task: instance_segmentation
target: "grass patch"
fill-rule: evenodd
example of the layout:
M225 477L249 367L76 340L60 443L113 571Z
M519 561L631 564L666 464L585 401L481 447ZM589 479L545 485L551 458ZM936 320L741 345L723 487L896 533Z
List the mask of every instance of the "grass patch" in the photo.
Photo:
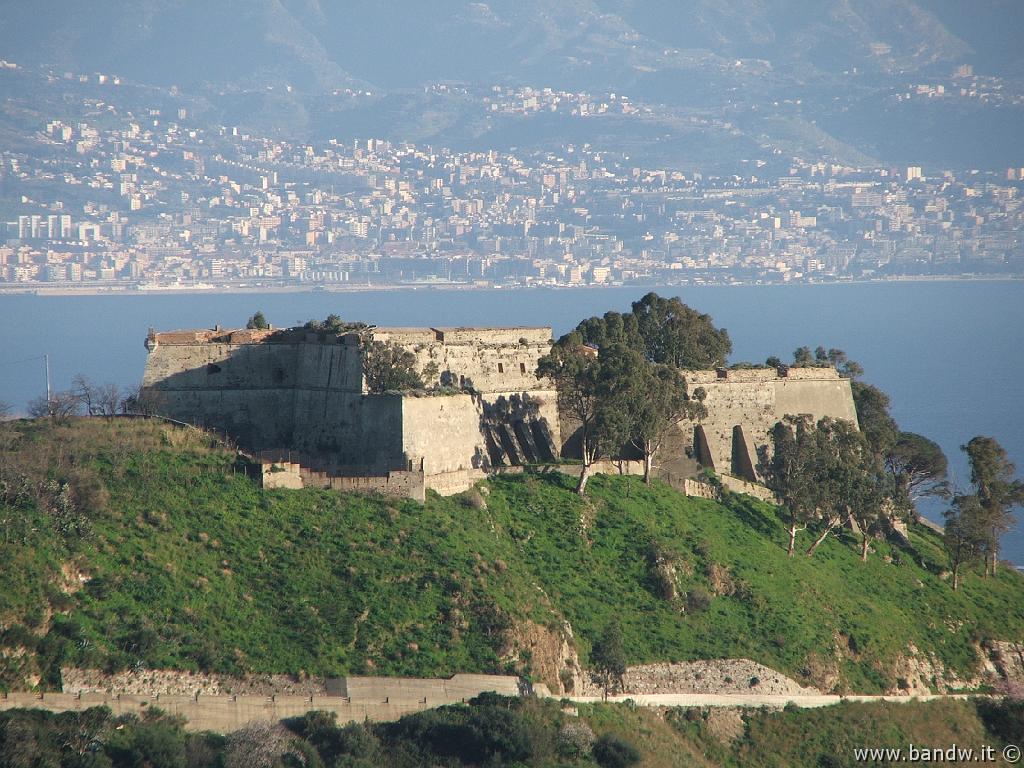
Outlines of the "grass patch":
M597 476L585 501L573 494L571 480L559 473L498 476L487 483L486 504L477 492L445 499L432 494L426 504L318 490L264 491L240 469L235 453L194 431L143 421L85 419L60 427L34 421L2 424L0 472L0 645L24 650L0 660L0 686L19 687L36 675L43 686L58 684L61 664L118 669L139 667L318 674L446 675L462 671L503 672L507 627L523 618L551 626L570 620L582 658L612 616L620 618L629 663L747 656L808 683L832 678L842 690L875 692L897 685L891 668L910 643L964 677L976 670L979 641L1024 638L1024 579L1006 567L992 580L969 574L956 594L940 574L947 564L937 535L915 527L909 548L880 540L867 563L861 563L854 540L829 539L813 558L785 556L786 534L774 508L744 496L728 495L723 502L686 498L658 482L647 488L635 477Z

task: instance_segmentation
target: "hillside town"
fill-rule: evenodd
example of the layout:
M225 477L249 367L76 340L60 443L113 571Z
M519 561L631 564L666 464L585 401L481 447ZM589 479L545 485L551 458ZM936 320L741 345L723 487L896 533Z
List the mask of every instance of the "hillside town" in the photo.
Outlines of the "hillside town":
M0 193L5 218L0 225L0 290L345 287L398 285L523 286L821 281L931 275L1018 275L1024 271L1024 168L989 170L860 166L786 156L781 148L766 143L762 156L737 160L734 174L636 165L624 151L586 143L563 143L559 150L470 150L369 138L303 143L197 119L186 106L144 108L119 102L120 78L112 75L50 74L52 87L85 89L76 118L44 114L20 146L0 146ZM618 93L592 94L497 86L460 92L484 113L567 113L575 119L640 119L658 109ZM905 98L952 98L954 85L908 86ZM962 98L977 98L986 81L960 70ZM456 86L437 84L430 88L447 93Z

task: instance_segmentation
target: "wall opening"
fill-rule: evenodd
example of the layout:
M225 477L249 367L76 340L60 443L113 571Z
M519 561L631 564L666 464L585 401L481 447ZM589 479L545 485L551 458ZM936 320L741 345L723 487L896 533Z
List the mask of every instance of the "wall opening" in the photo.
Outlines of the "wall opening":
M497 367L498 373L504 373L504 368L503 363L498 362Z

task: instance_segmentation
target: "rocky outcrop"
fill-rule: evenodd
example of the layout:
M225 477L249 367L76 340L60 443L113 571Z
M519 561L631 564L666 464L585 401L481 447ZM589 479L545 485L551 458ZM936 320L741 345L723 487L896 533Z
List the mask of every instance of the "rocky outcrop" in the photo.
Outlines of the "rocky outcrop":
M537 687L544 686L549 693L557 695L579 695L584 685L584 674L574 645L572 628L568 622L563 622L561 628L552 628L527 620L514 625L507 639L508 649L504 656L504 660L522 667L521 672L530 674Z
M1024 642L994 641L989 644L989 658L995 670L1000 676L1009 690L1017 692L1024 692Z
M748 694L752 692L767 695L811 695L820 693L818 689L805 687L775 670L748 659L721 659L671 663L659 663L630 667L624 676L622 694ZM591 677L585 686L584 695L599 695L603 692L599 682Z

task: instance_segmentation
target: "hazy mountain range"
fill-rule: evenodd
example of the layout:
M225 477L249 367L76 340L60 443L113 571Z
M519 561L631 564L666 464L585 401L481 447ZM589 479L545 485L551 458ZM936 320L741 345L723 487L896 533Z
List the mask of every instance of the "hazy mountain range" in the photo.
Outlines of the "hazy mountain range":
M804 78L858 68L874 73L916 72L968 62L995 74L1021 74L1024 51L1018 40L1024 28L1024 5L1016 0L920 0L587 0L493 0L484 3L461 0L361 0L352 3L321 0L138 0L134 2L42 0L0 6L0 46L6 59L86 71L111 71L139 81L190 86L202 83L246 86L283 79L300 88L341 85L354 81L387 88L413 87L430 80L534 82L569 87L643 87L646 81L660 82L658 75L747 58L765 60L777 71ZM672 94L667 81L660 89Z
M1024 4L1018 0L673 0L361 0L352 3L323 0L137 0L133 2L42 0L0 4L0 58L62 72L119 74L126 83L179 88L205 120L300 138L377 136L466 147L550 146L573 141L605 142L652 163L703 163L775 151L859 163L873 160L995 167L1024 163L1017 136L1024 121ZM546 87L599 94L615 91L656 107L644 120L575 120L560 112L524 117L486 111L480 98L425 90L422 85L441 81L470 84ZM977 74L996 77L1001 101L950 97L962 83L947 83L947 98L899 100L918 83L947 79L962 64L972 64ZM341 87L362 91L359 99L332 99L330 92ZM33 84L24 82L20 95L31 108Z

